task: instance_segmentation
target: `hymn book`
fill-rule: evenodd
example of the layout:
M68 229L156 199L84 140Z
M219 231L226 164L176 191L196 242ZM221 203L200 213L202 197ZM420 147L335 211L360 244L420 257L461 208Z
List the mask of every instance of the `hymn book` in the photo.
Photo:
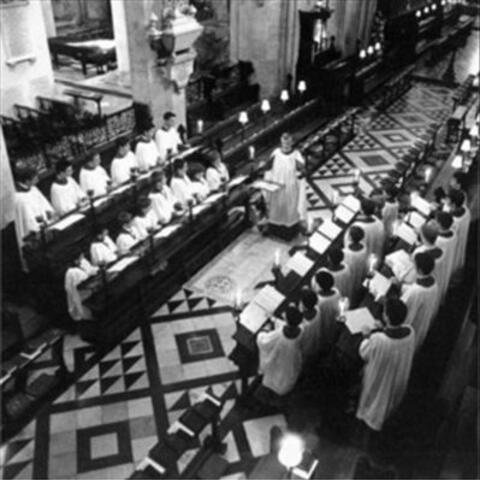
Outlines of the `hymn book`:
M298 466L293 468L292 473L298 477L307 480L311 478L315 470L318 465L318 459L315 458L310 450L304 450L302 460Z
M401 281L405 281L410 283L414 281L415 277L415 270L414 265L409 255L404 249L398 250L390 254L385 257L385 262L392 270L396 278Z
M309 242L309 247L316 252L321 255L322 254L328 249L332 242L322 235L318 234L320 233L315 233L310 237Z
M422 214L427 217L430 215L431 210L431 206L429 202L423 198L418 195L413 195L412 199L411 200L411 206L417 210Z
M66 229L75 223L81 220L86 217L83 214L79 213L73 213L60 220L52 225L51 226L50 228L54 230L61 231L65 230Z
M285 269L287 272L292 271L296 272L301 277L305 276L308 271L312 268L314 262L298 251L296 254L292 256L286 264Z
M369 282L369 289L370 293L374 296L376 300L380 298L385 296L390 288L393 280L387 278L379 272L375 272L373 278Z
M123 258L118 261L111 267L107 270L110 273L116 273L120 272L126 268L128 266L140 258L137 256L129 256Z
M410 226L403 222L402 222L395 231L395 235L399 238L403 240L409 245L413 245L416 243L417 239L417 234Z
M254 333L258 332L263 326L267 320L269 316L267 312L254 302L250 302L248 306L244 309L240 316L240 323L247 329L251 332Z
M161 238L165 238L169 236L175 231L180 228L181 224L176 224L172 225L169 225L165 227L162 228L159 232L155 234L154 238L157 239Z
M283 186L277 183L271 181L263 180L257 180L251 185L255 188L263 190L270 193L273 193L277 191L282 188L283 188Z
M331 240L335 240L340 234L343 230L331 220L330 219L326 219L322 224L317 231L322 234L324 235Z
M354 218L355 214L353 211L342 204L338 206L334 212L334 217L344 223L347 224Z
M408 223L413 227L418 230L426 221L425 217L416 212L410 212L410 213L407 218L408 218Z
M356 213L360 211L361 206L360 202L357 198L350 194L344 199L342 203L343 205L351 210Z
M162 475L166 472L166 469L161 465L149 457L145 457L140 463L138 466L138 470L142 470L144 469L148 466L152 467L152 468Z
M244 182L244 181L249 177L245 175L241 175L233 179L227 184L228 186L228 188L232 188Z
M352 310L345 312L345 316L346 320L345 323L347 327L352 334L360 333L367 328L373 330L375 326L375 319L370 312L368 308L364 307L358 309Z
M284 300L285 296L279 292L273 287L269 285L267 285L254 297L253 302L265 310L267 313L272 314L279 306Z

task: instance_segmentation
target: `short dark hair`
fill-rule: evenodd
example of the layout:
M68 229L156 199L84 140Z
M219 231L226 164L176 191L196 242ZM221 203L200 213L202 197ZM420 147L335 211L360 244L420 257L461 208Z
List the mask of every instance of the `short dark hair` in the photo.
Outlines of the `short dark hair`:
M446 230L450 229L453 223L453 218L451 214L449 212L439 211L436 215L436 220L442 229Z
M147 122L144 124L143 125L141 129L141 132L145 132L155 128L155 126L153 122Z
M165 179L165 174L163 170L157 170L153 172L151 178L152 184L154 184L160 181L163 181L164 177Z
M122 136L116 140L116 146L117 150L120 148L129 144L129 138L126 136Z
M318 298L316 294L312 289L308 287L304 287L301 291L301 301L304 307L309 310L313 309L316 305L318 301Z
M298 308L292 305L288 305L286 309L285 314L287 324L291 327L295 327L299 325L302 321L303 317L301 313Z
M118 221L122 226L128 223L132 220L132 216L131 213L124 211L123 211L119 213L118 217Z
M426 252L421 252L414 255L414 260L416 268L424 275L430 275L434 268L435 262L431 255Z
M141 209L149 207L151 204L151 200L146 196L143 195L139 197L138 200L137 205L138 203L138 208Z
M398 196L399 190L395 185L386 185L384 188L385 193L388 199L390 200L394 200Z
M458 208L462 207L465 201L465 195L463 191L459 190L453 190L449 192L448 197L453 204L454 205Z
M453 173L453 177L459 184L462 190L465 190L468 184L468 174L464 172L458 171Z
M164 113L163 118L166 121L172 118L176 117L176 114L170 111L166 111L168 112Z
M204 166L197 162L191 162L193 163L189 164L189 176L193 178L193 177L199 173L201 173L205 172L205 170Z
M68 162L70 161L63 159L61 159L57 161L55 165L55 173L57 174L65 172L68 168L72 166L71 162Z
M37 175L37 170L32 167L27 167L16 170L15 175L16 182L17 181L21 183L30 181L34 179Z
M373 215L375 211L375 202L368 198L363 198L361 201L361 208L362 212L366 215Z
M407 315L407 307L404 302L399 299L394 298L390 298L386 300L385 307L385 312L391 324L395 326L399 326L404 322Z
M321 270L315 274L315 279L318 285L321 289L323 291L330 291L334 285L334 277L328 272L324 270Z
M359 243L363 240L365 236L365 232L364 231L360 226L354 225L350 227L349 232L351 239L354 243Z
M184 168L185 164L185 160L181 158L176 158L173 162L173 170L176 171Z
M337 266L341 264L341 263L344 259L344 254L341 248L337 247L333 247L328 250L328 251L327 255L332 265Z
M438 235L438 229L434 223L434 222L430 221L425 223L420 227L421 234L429 243L433 244L436 242Z

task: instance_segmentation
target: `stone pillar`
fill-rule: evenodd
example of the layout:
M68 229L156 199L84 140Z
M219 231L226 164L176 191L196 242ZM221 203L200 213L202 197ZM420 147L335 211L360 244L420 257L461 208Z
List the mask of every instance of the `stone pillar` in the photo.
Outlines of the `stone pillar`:
M116 51L118 71L122 73L125 73L130 71L129 51L127 29L125 13L125 4L123 0L110 0L112 19Z
M361 40L362 46L367 46L369 39L370 31L372 23L376 10L377 0L364 0L360 2L356 0L345 0L345 15L343 41L346 56L350 55L355 53L357 39Z
M56 35L56 28L53 11L51 0L42 0L41 4L42 8L43 20L44 20L46 33L48 38L55 37Z
M0 229L4 229L8 224L14 220L14 195L15 191L11 169L2 128L0 128L0 194L1 213L0 224Z
M171 29L175 37L175 52L172 59L164 66L158 66L157 54L150 46L147 30L152 12L162 19L163 13L160 3L149 0L137 0L125 2L125 15L127 30L132 88L134 101L149 105L156 125L161 125L163 114L167 111L172 111L177 115L178 123L186 125L186 100L185 89L190 75L193 71L193 62L196 54L193 48L193 44L200 34L203 28L192 16L182 14L176 10L176 16L171 22ZM161 28L161 19L157 27Z

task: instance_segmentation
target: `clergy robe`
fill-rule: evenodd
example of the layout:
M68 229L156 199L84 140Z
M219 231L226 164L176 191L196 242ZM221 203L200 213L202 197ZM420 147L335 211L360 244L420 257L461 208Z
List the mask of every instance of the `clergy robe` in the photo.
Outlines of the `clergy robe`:
M273 161L272 170L266 174L265 178L282 186L278 191L269 195L269 223L282 226L291 227L295 225L300 221L306 219L305 179L297 179L297 164L304 165L304 160L301 154L297 149L288 154L283 153L281 149L277 148L273 153Z
M41 217L44 221L48 221L47 212L53 213L53 207L37 187L33 186L28 189L24 188L17 190L14 197L15 219L15 226L16 234L19 246L22 246L24 238L32 232L37 232L41 229L36 217Z
M161 192L155 191L151 192L149 195L151 202L152 208L156 216L158 222L162 224L168 224L171 220L173 216L175 210L174 206L178 201L173 194L171 189L165 184Z
M452 231L447 232L440 232L437 238L436 245L444 251L445 257L445 276L444 280L440 294L442 299L444 298L449 286L452 275L457 242L457 235Z
M141 240L140 233L133 226L127 229L123 228L117 237L116 244L120 255L124 255L128 253L133 246Z
M142 240L148 237L149 233L148 232L149 229L157 230L159 227L157 218L155 213L152 208L144 215L137 215L133 220L133 225Z
M180 136L177 130L172 127L168 129L162 127L157 130L155 134L155 141L158 152L161 162L166 162L169 149L173 155L178 154L178 146L182 144Z
M173 194L184 207L188 204L189 201L194 201L194 195L195 191L191 181L188 176L180 177L175 176L171 178L170 187Z
M393 227L395 222L398 218L399 205L397 201L392 202L386 201L384 206L382 210L382 219L384 226L385 234L387 238L391 238L393 235Z
M385 231L383 222L375 216L370 217L363 217L355 221L354 225L361 227L364 231L365 235L364 240L368 255L375 254L381 262L383 256L383 252L385 240Z
M108 264L115 261L117 258L117 254L118 250L115 244L111 238L108 236L102 241L95 241L91 243L90 250L90 256L91 260L94 265L99 265L103 263Z
M87 308L83 305L81 295L78 289L78 285L80 284L88 278L98 272L98 268L93 266L84 258L80 261L80 265L71 267L66 271L64 283L67 299L68 312L73 320L84 320L90 318L91 314Z
M455 232L457 236L457 240L455 253L453 263L453 274L460 273L464 266L466 257L466 248L468 239L468 235L471 218L471 213L467 206L463 206L461 212L452 214L454 222L452 228Z
M280 396L288 393L293 389L301 371L302 365L302 354L300 346L300 342L302 337L302 332L295 338L287 338L284 333L282 326L270 332L262 332L257 335L257 343L259 350L259 370L263 377L262 384Z
M212 191L218 191L221 187L223 183L228 182L230 178L228 170L226 166L222 163L217 167L212 166L206 169L206 179L208 183L209 189Z
M435 315L434 307L438 294L438 285L431 276L426 279L419 279L413 284L403 286L401 300L407 305L407 316L404 323L407 325L411 325L415 333L415 347L417 351L421 347L428 332L433 319Z
M404 326L409 329L408 335L402 338L392 338L384 332L375 332L368 338L364 339L360 345L359 354L365 362L363 374L361 393L356 415L358 419L362 420L373 430L380 431L385 421L402 400L407 389L415 348L415 333L411 326Z
M69 177L64 184L54 181L51 186L50 195L52 205L58 215L62 216L76 209L80 201L87 196L85 193L73 178Z
M111 175L113 186L117 186L121 184L125 183L131 179L131 168L138 168L137 160L134 153L130 150L124 157L120 158L115 157L112 162L111 167Z
M80 171L79 179L81 188L84 192L88 193L89 189L93 191L93 196L96 197L104 195L107 193L107 183L110 179L107 173L103 167L99 165L95 168L91 169L83 167Z
M332 295L319 295L318 306L318 316L309 322L304 331L301 344L303 353L307 357L311 357L327 353L333 345L337 331L337 318L339 311L338 303L341 296L338 290L334 287Z
M147 171L154 167L158 164L158 159L159 155L156 144L153 140L147 141L140 139L136 145L135 154L137 160L137 164L140 171Z
M334 280L334 284L337 289L341 295L350 299L351 299L352 289L352 280L351 273L349 268L347 264L342 264L340 270L333 270L326 268L319 269L329 273L333 276ZM312 279L312 289L318 293L319 289L314 276Z
M201 201L205 200L208 196L210 192L210 190L207 181L204 179L200 180L193 180L191 183L193 192L197 197L200 201Z
M344 248L344 263L349 266L352 297L352 302L354 302L359 294L362 284L367 272L368 253L366 247L362 243L362 247L359 251L352 250L349 245Z

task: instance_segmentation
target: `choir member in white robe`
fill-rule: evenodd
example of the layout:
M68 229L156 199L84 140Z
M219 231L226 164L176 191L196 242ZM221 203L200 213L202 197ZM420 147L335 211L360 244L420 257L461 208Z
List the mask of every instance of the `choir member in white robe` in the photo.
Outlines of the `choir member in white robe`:
M397 201L398 189L394 186L390 186L392 187L385 188L386 199L383 207L381 213L382 220L384 225L385 234L387 239L391 238L393 235L393 231L394 225L398 218L399 206L398 199Z
M348 266L344 261L344 254L341 248L331 247L327 252L328 263L326 267L322 267L322 269L330 273L333 277L335 286L342 296L349 298L351 301L352 289L352 279L350 270ZM316 284L315 276L312 280L312 288L318 291L318 287Z
M82 190L89 195L96 197L104 195L107 193L109 184L111 180L106 171L100 164L101 159L99 154L95 154L80 170L79 179Z
M173 161L173 175L170 182L170 187L174 195L184 208L191 204L195 204L198 200L195 194L194 188L190 179L187 174L187 163L182 159L178 158Z
M98 269L95 269L85 258L83 254L81 254L71 267L67 269L65 276L64 285L66 293L68 310L70 316L73 320L78 321L87 319L91 317L89 310L83 305L81 293L78 290L78 286L84 281L96 273Z
M365 245L363 242L365 234L363 229L359 226L352 225L348 231L346 236L346 240L344 250L344 261L346 265L348 265L350 271L351 291L351 306L357 305L363 282L367 274L368 253Z
M35 170L31 169L26 169L16 174L16 190L14 198L14 218L16 235L19 247L22 247L24 243L24 238L33 232L39 232L41 228L41 223L47 223L53 218L54 210L50 203L35 185L37 178L37 174Z
M328 272L321 270L315 276L316 283L319 287L318 296L318 305L319 315L315 321L310 322L303 337L302 344L302 350L305 356L310 358L319 355L324 355L328 353L333 346L333 343L337 333L337 318L339 314L339 300L342 298L339 292L334 286L334 280L332 275Z
M113 186L117 186L130 181L132 174L138 167L137 160L134 153L130 150L130 143L128 137L122 137L117 142L117 152L111 164L111 177Z
M294 307L287 307L286 314L286 323L284 326L278 325L273 331L267 332L260 332L257 337L257 343L259 350L259 372L263 374L262 385L278 395L284 395L289 393L295 385L300 374L302 366L302 354L300 346L300 341L302 337L302 330L299 326L302 320L302 314Z
M455 255L457 242L457 234L452 230L453 222L453 218L451 214L447 212L439 211L436 215L436 219L439 229L436 245L444 251L445 257L445 276L443 286L440 295L442 299L444 298L449 286L452 275Z
M139 235L142 240L148 237L149 233L159 229L158 219L151 205L151 200L147 197L142 196L138 200L138 212L133 221L133 228L137 231Z
M62 216L78 208L87 198L86 194L72 177L73 173L73 168L69 161L59 160L55 165L56 177L51 186L50 195L52 205L58 215Z
M224 185L230 180L229 172L226 166L221 160L221 156L219 152L215 152L210 159L210 165L206 171L206 178L210 191L215 192L221 190Z
M298 179L298 170L305 168L305 162L300 152L293 148L293 140L290 134L284 133L281 138L281 147L274 150L272 154L273 161L272 168L265 176L265 179L279 184L282 188L271 194L268 201L269 219L269 223L273 225L288 227L292 227L296 225L301 221L306 219L306 206L305 179Z
M362 341L359 348L359 355L365 362L359 403L357 408L356 417L366 423L372 430L380 431L388 417L399 405L405 395L410 375L415 348L415 333L411 326L403 325L407 313L407 309L404 303L397 299L388 299L385 306L384 320L387 326L383 331L373 333Z
M156 216L158 222L163 225L169 224L172 219L183 215L184 211L181 204L173 194L171 189L166 183L166 178L163 172L155 172L152 176L153 188L149 195L149 197L152 203L152 208Z
M366 246L368 254L375 254L381 263L383 256L383 252L385 240L385 230L383 222L379 218L374 215L375 207L375 203L370 199L362 199L361 204L361 215L358 216L353 225L359 226L364 230L365 236L364 242Z
M415 347L417 351L422 345L429 330L435 314L433 307L438 297L438 286L432 274L434 267L434 261L428 253L417 253L414 258L416 270L416 282L412 284L407 284L402 287L402 294L401 299L405 304L407 308L407 316L404 323L407 325L411 325L415 332Z
M300 300L300 310L303 316L302 325L304 329L312 322L319 317L320 313L318 306L318 297L314 290L306 286L304 286L301 291Z
M179 150L179 146L183 145L181 138L175 126L176 115L172 112L166 112L163 116L164 123L162 127L157 130L155 134L155 141L159 155L160 161L162 163L166 163L168 157L177 154Z
M207 181L205 177L205 170L203 166L197 163L190 164L189 174L191 181L193 191L195 196L199 202L204 201L208 196L210 192L209 186Z
M465 265L466 253L471 216L470 210L466 205L465 194L459 190L453 190L448 194L446 201L446 207L452 215L453 219L453 229L457 236L456 249L453 262L453 275L456 276L461 274Z
M464 202L462 206L468 206L467 188L469 181L469 174L461 171L457 171L453 173L453 174L449 182L449 186L450 190L448 191L461 191L464 196Z
M103 229L98 232L95 238L90 247L90 257L93 264L97 266L109 264L117 260L118 249L117 247L111 238L107 229Z
M119 255L124 255L128 254L131 248L141 240L141 237L139 233L133 225L133 219L131 214L127 212L121 212L118 218L121 228L116 240L116 244L118 249Z
M153 124L147 124L144 128L135 149L135 154L138 167L141 172L145 172L150 170L161 164L157 147L155 142L153 139L155 128Z

